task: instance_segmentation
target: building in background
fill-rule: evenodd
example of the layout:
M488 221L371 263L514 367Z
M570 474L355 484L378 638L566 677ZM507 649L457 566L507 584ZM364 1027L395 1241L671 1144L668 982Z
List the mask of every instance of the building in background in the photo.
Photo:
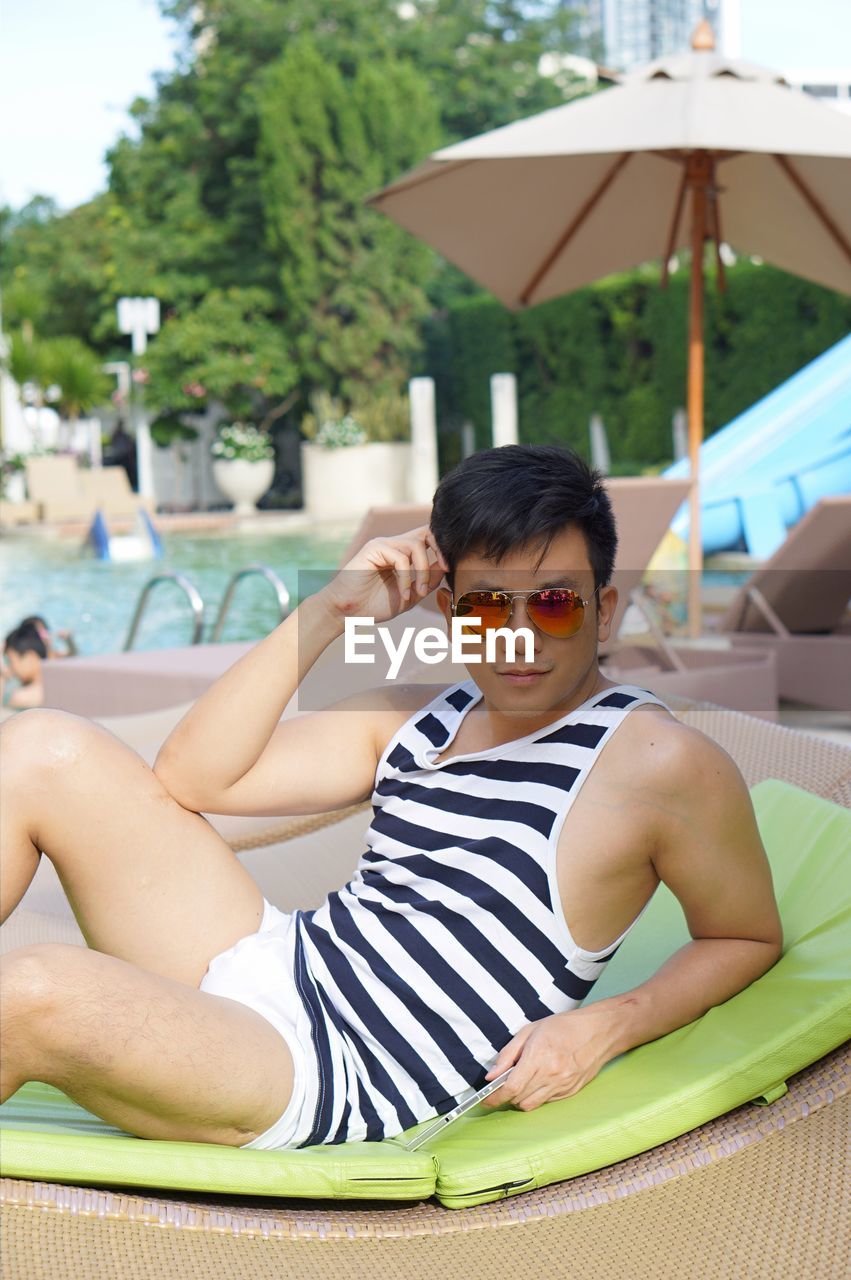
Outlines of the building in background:
M802 62L812 45L812 30L803 11L800 20L800 64L773 60L767 49L779 52L771 25L773 19L771 6L753 7L742 13L749 0L571 0L576 17L577 45L592 61L620 73L657 58L687 50L696 25L706 17L714 28L718 52L727 57L774 67L792 87L802 89L847 114L851 114L851 61L835 67ZM850 48L838 31L837 48ZM564 64L581 60L561 59L559 68ZM577 67L570 66L576 76L582 74ZM554 74L549 66L541 74ZM785 0L790 5L798 0ZM851 12L851 0L846 1Z
M603 0L596 8L601 18L605 64L617 70L627 71L636 66L666 55L688 50L695 27L704 17L716 22L718 16L719 0Z

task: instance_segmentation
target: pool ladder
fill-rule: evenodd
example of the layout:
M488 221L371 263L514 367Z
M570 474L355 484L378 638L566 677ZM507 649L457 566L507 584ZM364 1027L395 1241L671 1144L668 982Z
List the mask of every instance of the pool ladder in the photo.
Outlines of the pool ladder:
M124 652L132 649L143 617L154 589L164 582L173 582L179 587L188 601L192 611L193 625L191 644L200 644L203 640L204 614L205 603L197 587L186 575L175 572L160 573L148 580L141 591L124 645ZM261 564L249 564L236 572L229 580L208 641L213 644L219 640L236 588L241 580L252 575L259 575L266 579L274 590L278 602L279 620L283 621L289 612L290 598L287 588L279 576L268 566Z

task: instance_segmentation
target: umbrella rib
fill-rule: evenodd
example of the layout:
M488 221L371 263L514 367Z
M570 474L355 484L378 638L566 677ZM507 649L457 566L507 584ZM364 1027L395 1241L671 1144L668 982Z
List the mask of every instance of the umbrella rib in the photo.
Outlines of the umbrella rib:
M617 158L561 237L519 295L519 301L524 305L528 305L531 296L541 281L572 238L582 225L631 156L631 152L626 152Z
M722 234L721 229L720 204L720 191L716 182L715 162L713 160L712 169L712 185L710 195L710 210L711 228L714 244L718 290L723 294L726 290L726 278L724 262L721 253Z
M674 213L670 227L663 266L661 282L662 289L667 288L669 277L669 263L673 254L676 236L680 224L687 183L687 171L684 165L682 172L678 190Z
M842 251L847 259L851 263L851 247L836 224L825 210L786 156L774 153L774 159L822 223L826 230Z

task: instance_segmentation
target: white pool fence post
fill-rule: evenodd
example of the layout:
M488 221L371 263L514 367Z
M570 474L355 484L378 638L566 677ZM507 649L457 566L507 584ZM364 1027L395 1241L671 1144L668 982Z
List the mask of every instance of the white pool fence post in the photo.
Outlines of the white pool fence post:
M102 467L102 424L99 418L88 419L88 433L89 437L88 446L91 468L97 469Z
M158 333L160 326L160 304L157 297L122 297L117 300L118 325L120 332L131 335L131 349L135 357L142 357L146 352L148 335ZM150 428L144 408L142 385L140 384L137 400L137 409L135 426L137 461L137 488L140 496L155 499L153 449Z
M412 453L410 471L408 479L409 501L413 503L431 503L438 481L437 434L434 379L428 377L416 377L409 381L409 393Z
M605 475L609 473L611 465L610 452L604 422L600 414L594 413L591 417L589 425L591 457L592 466Z
M516 377L510 373L499 373L491 376L490 381L492 419L492 440L494 447L517 444L518 440L518 419Z

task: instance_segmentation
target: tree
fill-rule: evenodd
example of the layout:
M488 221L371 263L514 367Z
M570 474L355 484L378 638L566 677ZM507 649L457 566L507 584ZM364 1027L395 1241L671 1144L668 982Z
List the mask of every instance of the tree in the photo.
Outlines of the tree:
M251 418L267 429L295 402L297 375L281 329L266 318L272 300L260 289L213 290L198 306L170 317L149 348L144 361L148 378L146 398L150 406L167 417L201 410L215 402L223 404L233 418Z
M109 153L109 190L66 215L42 197L0 219L4 245L0 284L44 301L37 325L45 337L73 333L110 358L125 354L127 345L116 330L115 302L122 295L155 294L168 317L184 322L210 293L259 288L266 298L257 316L284 333L301 388L321 385L348 396L356 386L393 385L408 372L426 299L439 306L470 287L411 237L360 205L363 196L417 161L439 142L488 128L561 101L561 89L537 70L542 52L566 49L568 18L560 0L210 0L161 0L161 8L182 23L188 40L178 68L159 79L153 99L133 102L130 112L140 136L121 138ZM9 294L6 319L19 327L27 319ZM285 155L279 123L293 147L293 156ZM301 243L299 220L304 220L308 241Z
M85 343L71 335L44 340L41 344L40 351L41 376L44 387L57 387L56 407L62 418L74 421L109 400L110 381L103 372L99 358Z
M437 118L426 85L409 65L390 59L362 63L348 83L338 68L325 60L311 36L292 40L283 58L269 68L258 91L261 125L262 182L268 239L280 263L280 285L285 304L284 325L306 386L322 387L351 401L363 384L386 389L402 382L418 342L418 321L428 308L424 287L430 273L432 253L364 204L365 195L428 152L437 136Z

